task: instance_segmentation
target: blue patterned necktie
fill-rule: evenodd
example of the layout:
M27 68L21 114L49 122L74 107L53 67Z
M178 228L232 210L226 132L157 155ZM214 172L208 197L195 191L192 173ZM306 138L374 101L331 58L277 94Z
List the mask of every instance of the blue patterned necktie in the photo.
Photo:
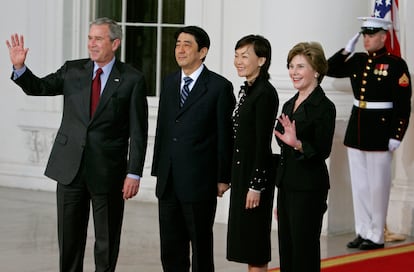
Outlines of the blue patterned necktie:
M184 77L184 82L185 82L180 94L180 107L182 107L188 96L190 92L189 88L189 84L193 81L193 79L189 77Z

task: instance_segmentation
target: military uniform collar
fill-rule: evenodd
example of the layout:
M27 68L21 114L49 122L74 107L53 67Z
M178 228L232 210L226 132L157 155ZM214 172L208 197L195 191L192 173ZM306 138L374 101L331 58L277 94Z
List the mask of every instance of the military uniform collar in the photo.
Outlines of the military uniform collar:
M377 58L381 56L386 55L388 53L386 47L384 47L374 52L369 53L369 57L373 58Z

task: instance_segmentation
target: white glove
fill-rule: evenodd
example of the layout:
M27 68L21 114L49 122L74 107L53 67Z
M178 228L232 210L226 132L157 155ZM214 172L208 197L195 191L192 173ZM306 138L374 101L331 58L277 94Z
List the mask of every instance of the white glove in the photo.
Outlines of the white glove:
M388 147L389 151L395 151L399 146L401 142L401 141L394 139L390 138L392 139L389 139Z
M355 46L358 41L359 38L361 34L359 31L358 33L353 36L348 42L347 45L346 45L344 50L347 52L351 53L355 50Z

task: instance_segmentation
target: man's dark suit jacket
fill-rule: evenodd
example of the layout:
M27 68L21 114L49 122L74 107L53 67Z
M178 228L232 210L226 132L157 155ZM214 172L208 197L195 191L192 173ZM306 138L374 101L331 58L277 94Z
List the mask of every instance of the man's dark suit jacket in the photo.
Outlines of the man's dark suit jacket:
M67 61L57 72L50 74L43 78L38 78L28 69L15 81L28 95L43 96L64 95L63 113L61 125L57 133L45 173L45 175L65 185L70 184L80 169L81 165L86 172L88 184L93 191L99 193L105 193L113 189L121 188L127 173L142 175L147 143L148 114L145 83L143 74L126 64L116 61L109 76L96 111L92 119L90 117L90 99L93 70L93 63L90 59Z
M183 107L179 106L180 93L181 71L171 74L165 78L160 97L152 170L152 175L157 176L156 194L158 198L162 197L167 187L167 181L172 177L174 189L179 200L186 202L209 200L217 196L217 182L230 183L230 178L232 147L232 128L231 117L235 102L232 84L228 80L204 67Z

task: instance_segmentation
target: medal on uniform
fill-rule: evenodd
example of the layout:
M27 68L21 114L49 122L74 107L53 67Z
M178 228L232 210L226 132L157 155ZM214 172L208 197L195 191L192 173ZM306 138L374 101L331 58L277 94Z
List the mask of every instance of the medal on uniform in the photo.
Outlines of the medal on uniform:
M388 70L389 64L376 64L376 66L374 72L375 75L384 76L388 76Z
M382 74L383 76L387 76L388 74L388 70L389 64L383 64L383 70Z

